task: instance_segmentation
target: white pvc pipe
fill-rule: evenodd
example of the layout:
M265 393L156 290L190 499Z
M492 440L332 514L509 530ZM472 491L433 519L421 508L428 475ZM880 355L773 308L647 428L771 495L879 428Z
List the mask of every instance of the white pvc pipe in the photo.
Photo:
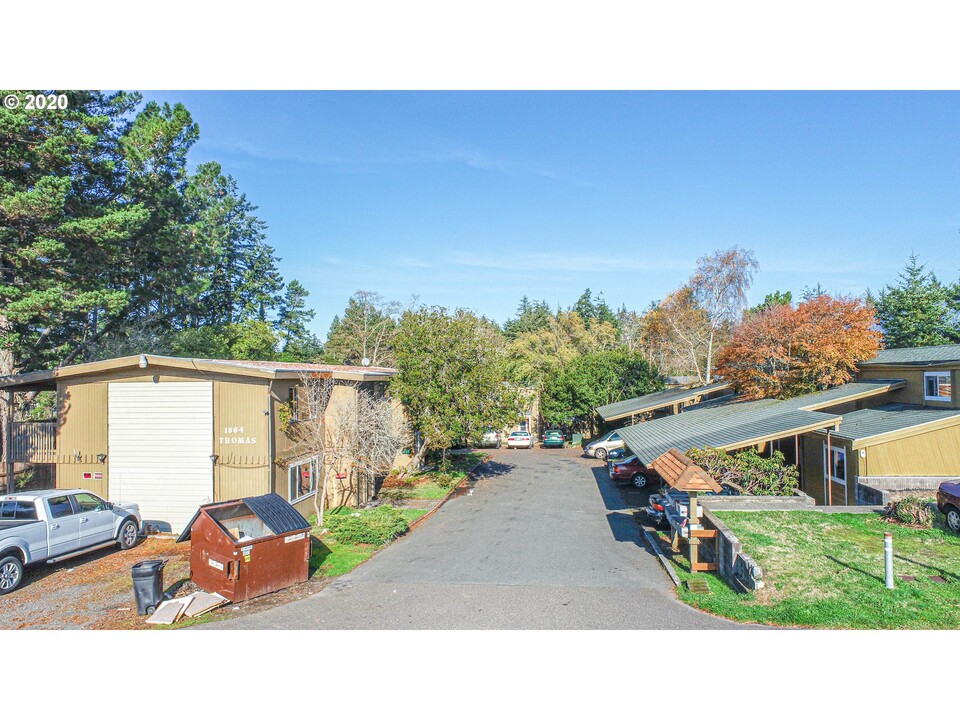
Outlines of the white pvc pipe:
M892 533L886 532L884 536L885 575L885 585L887 589L894 589L893 560L893 552Z

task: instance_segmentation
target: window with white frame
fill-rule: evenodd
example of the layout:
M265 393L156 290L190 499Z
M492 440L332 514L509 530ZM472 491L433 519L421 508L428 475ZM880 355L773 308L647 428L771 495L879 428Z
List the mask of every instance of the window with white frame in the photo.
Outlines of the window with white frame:
M317 491L317 479L319 475L319 461L316 457L296 462L288 466L289 500L293 504Z
M952 393L950 371L944 372L928 372L924 373L924 397L928 400L947 402L951 400Z
M824 462L824 474L829 476L833 481L845 485L846 483L846 464L845 449L842 447L830 447L830 456L828 459L827 450L827 443L823 442Z

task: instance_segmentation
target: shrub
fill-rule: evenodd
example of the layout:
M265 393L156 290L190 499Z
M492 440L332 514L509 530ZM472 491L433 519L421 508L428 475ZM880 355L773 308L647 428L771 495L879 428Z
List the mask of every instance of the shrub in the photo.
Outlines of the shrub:
M381 499L392 501L401 501L407 499L411 494L410 484L405 486L382 488L377 495Z
M432 479L439 487L447 489L455 485L460 482L464 475L463 473L453 472L438 472L433 475Z
M339 543L358 544L383 545L408 530L409 526L401 511L389 505L381 505L375 508L347 515L330 515L325 518L325 524Z
M687 454L693 461L713 476L718 483L738 486L748 495L792 495L799 482L799 474L797 466L786 464L784 454L776 450L771 457L762 457L753 449L746 450L733 455L714 448L693 448Z
M886 516L888 521L928 528L933 527L935 516L934 499L928 497L908 496L894 501L887 507Z

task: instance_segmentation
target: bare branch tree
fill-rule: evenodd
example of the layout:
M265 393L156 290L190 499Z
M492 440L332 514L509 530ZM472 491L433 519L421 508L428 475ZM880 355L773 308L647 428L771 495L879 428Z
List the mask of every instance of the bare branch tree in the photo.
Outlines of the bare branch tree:
M706 314L709 321L706 366L706 385L711 382L713 355L718 332L739 322L746 307L746 292L751 285L754 272L760 267L753 252L735 247L699 258L696 272L690 281L690 287L697 302Z
M352 495L360 499L360 482L389 471L398 452L409 443L410 428L402 413L396 412L397 402L387 395L377 394L369 383L338 383L327 373L300 373L300 385L297 395L297 405L305 409L292 419L287 432L296 443L300 455L319 458L321 478L320 486L314 497L314 508L317 514L318 525L322 526L328 492L336 481L335 492L341 498Z
M336 320L325 345L325 351L327 355L347 364L360 364L365 358L372 365L392 366L394 361L392 341L397 328L398 319L405 307L398 301L387 302L380 293L360 290L352 294L342 318Z

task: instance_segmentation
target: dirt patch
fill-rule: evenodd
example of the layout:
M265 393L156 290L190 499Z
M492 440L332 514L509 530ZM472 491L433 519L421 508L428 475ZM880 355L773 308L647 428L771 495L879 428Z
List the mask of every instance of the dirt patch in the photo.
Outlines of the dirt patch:
M175 543L173 538L150 537L128 551L102 550L51 566L44 564L27 568L24 584L17 590L0 598L0 630L21 629L133 629L152 630L163 626L146 625L144 616L137 616L131 576L131 566L145 559L165 559L164 591L176 597L184 596L198 589L190 580L190 543ZM206 622L249 614L291 602L318 592L332 581L316 575L306 582L240 604L224 606L198 619Z

